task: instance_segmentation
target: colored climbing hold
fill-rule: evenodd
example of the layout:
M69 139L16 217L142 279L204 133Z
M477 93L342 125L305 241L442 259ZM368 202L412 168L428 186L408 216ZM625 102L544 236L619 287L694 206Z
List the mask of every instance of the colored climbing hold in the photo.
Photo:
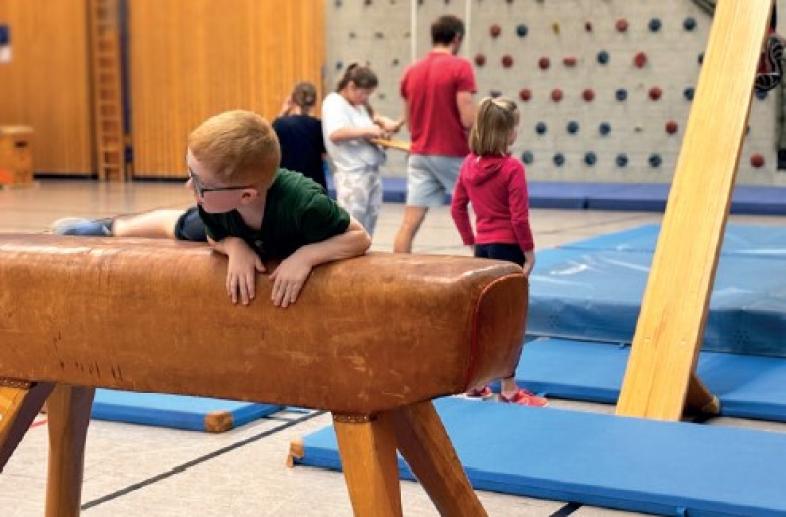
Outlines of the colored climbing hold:
M697 60L698 64L701 65L703 64L704 54L704 52L702 52L698 55Z
M654 101L656 101L660 99L662 95L662 89L656 86L651 88L650 88L648 92L649 98Z
M584 163L589 166L593 166L595 165L597 161L597 157L595 153L593 152L586 152L584 156Z
M675 134L678 130L678 126L677 122L673 120L668 120L665 126L665 131L669 134Z
M531 90L527 88L524 88L519 91L519 97L522 101L527 102L531 99L532 95L532 94Z
M608 63L610 59L610 56L608 52L604 50L601 51L597 53L597 60L599 64L603 64L604 65Z
M544 56L539 59L538 64L539 68L543 70L547 70L550 66L550 62L549 58Z
M339 70L343 68L343 62L341 61L337 61L336 64L336 69Z
M523 24L519 24L516 28L516 34L520 37L526 37L528 33L528 29L527 25Z
M692 17L686 17L683 22L683 26L686 31L693 31L696 27L697 24L696 20Z
M563 58L563 64L568 67L574 67L577 63L577 58L572 56L567 56Z
M648 27L651 32L658 32L661 28L662 24L660 19L656 18L651 18L648 24Z
M590 21L586 21L584 25L586 33L587 32L592 32L593 28L593 26L591 22Z
M535 127L535 131L540 135L544 135L547 131L547 127L545 123L543 122L538 122Z
M650 167L655 168L656 168L660 167L662 163L662 159L660 155L656 153L654 153L649 156L648 160Z
M563 92L560 88L556 88L551 91L551 98L554 102L558 102L562 100L563 96Z
M534 161L534 157L532 152L530 151L524 151L521 156L521 161L525 164L530 164Z
M629 24L627 20L623 18L616 20L615 27L617 31L622 33L626 32L629 26Z
M582 93L582 97L586 102L590 102L594 99L595 95L594 91L591 89L584 89Z
M490 34L493 38L497 38L501 33L501 28L498 24L494 24L490 26L489 30Z
M686 100L691 101L693 100L695 93L695 89L692 87L688 87L684 89L683 94Z
M611 126L610 124L606 122L602 122L599 126L599 133L603 136L607 136L611 131Z
M379 31L375 32L375 38L380 39L384 39L384 33L383 33Z
M756 168L761 168L765 163L764 157L761 154L757 153L751 156L750 161L751 165Z
M335 7L341 7L342 5L342 0L335 0Z
M624 89L620 88L615 91L615 96L616 100L621 102L626 100L627 98L627 91Z
M553 159L554 164L558 167L560 167L564 165L565 161L565 157L562 153L558 152L554 154Z
M348 36L349 36L350 39L354 39L356 36L355 32L350 32Z
M398 66L400 62L398 58L394 58L392 61L392 65L394 66Z
M569 122L566 127L567 132L570 134L576 134L579 130L579 126L578 122L574 121L569 121Z
M552 30L554 33L555 34L560 34L560 26L558 22L554 22L553 24L552 22Z
M486 59L485 55L479 53L475 55L474 60L475 64L480 67L485 65Z
M636 53L634 57L634 62L635 66L639 68L643 68L647 63L648 59L646 53L640 51L640 52Z
M621 153L616 156L615 161L616 165L621 168L623 168L627 166L628 162L628 158L626 154L625 153Z
M502 57L501 62L503 67L506 68L510 68L513 64L513 60L512 56L506 54Z

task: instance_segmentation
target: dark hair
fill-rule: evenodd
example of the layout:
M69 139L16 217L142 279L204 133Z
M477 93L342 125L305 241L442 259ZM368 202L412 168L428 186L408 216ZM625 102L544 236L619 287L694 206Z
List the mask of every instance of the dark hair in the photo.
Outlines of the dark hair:
M446 15L438 18L431 26L432 44L450 45L458 35L462 39L465 34L465 27L463 21L458 17L450 15Z
M357 88L370 89L377 88L378 80L376 74L367 66L362 66L357 63L352 63L347 68L343 76L338 83L336 89L337 92L343 90L351 82L355 84Z
M306 82L300 82L294 87L291 98L293 103L302 108L309 108L315 105L317 97L316 87L312 83Z

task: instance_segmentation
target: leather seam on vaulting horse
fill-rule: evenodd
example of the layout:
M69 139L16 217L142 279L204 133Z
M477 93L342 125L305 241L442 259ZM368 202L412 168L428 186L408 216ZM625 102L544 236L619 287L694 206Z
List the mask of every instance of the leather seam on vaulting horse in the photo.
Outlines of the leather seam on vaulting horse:
M478 350L479 344L478 334L479 330L478 316L483 299L487 292L498 283L506 281L512 277L518 277L523 275L523 273L513 273L497 278L483 287L477 299L472 315L472 323L470 347L469 357L464 382L464 390L472 388L469 384L475 371L476 361L480 351Z

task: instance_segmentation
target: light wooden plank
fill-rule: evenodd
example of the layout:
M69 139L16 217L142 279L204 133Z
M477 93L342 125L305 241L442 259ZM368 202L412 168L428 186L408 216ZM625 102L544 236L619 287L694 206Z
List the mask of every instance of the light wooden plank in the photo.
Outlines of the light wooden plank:
M718 3L692 110L688 122L634 337L632 350L616 414L666 420L680 419L702 338L743 137L749 111L755 73L769 18L771 0L723 0Z

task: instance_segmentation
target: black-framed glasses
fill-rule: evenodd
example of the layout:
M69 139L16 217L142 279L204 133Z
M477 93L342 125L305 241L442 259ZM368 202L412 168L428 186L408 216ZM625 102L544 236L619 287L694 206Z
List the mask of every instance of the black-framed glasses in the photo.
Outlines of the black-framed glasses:
M205 187L198 175L193 172L189 166L188 171L188 176L198 197L204 199L206 193L215 192L239 190L250 188L249 186L239 186L221 187L213 188Z

